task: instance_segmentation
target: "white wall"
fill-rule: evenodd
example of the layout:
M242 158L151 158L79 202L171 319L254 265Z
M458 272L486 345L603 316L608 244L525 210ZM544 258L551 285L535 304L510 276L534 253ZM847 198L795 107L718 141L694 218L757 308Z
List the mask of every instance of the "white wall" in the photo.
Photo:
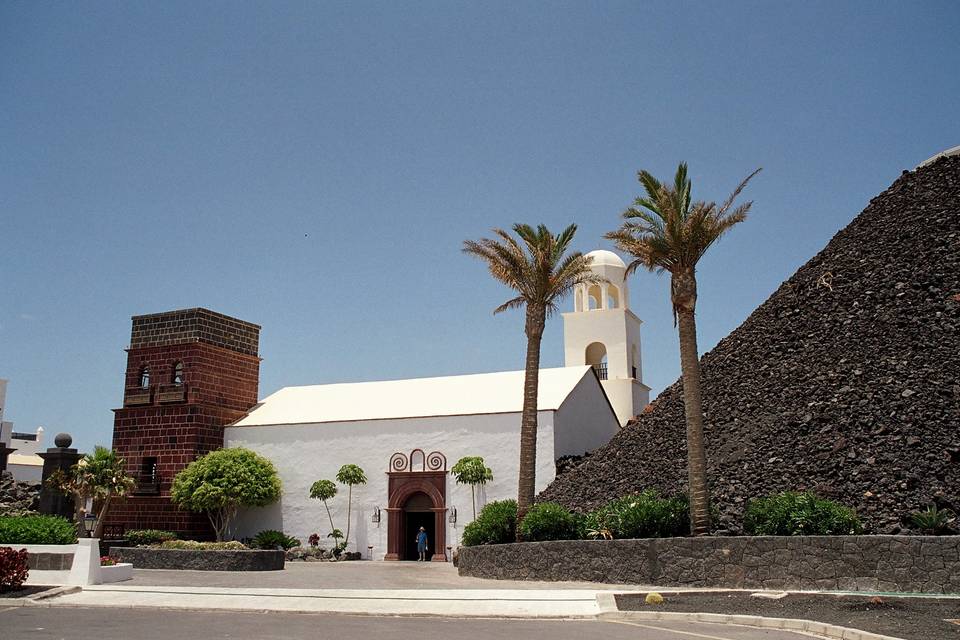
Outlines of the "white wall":
M374 546L373 559L382 559L386 552L387 536L387 474L389 459L394 452L408 453L417 447L427 453L438 450L446 456L449 470L462 456L479 455L493 471L494 479L478 497L478 511L483 502L516 497L518 480L520 413L436 417L315 424L232 427L225 428L225 447L246 447L265 456L275 464L283 484L283 494L279 503L266 508L248 510L240 515L234 533L238 537L252 536L262 529L278 529L297 537L305 544L310 534L317 531L323 539L322 546L331 546L325 538L331 529L322 502L309 498L309 486L318 479L335 479L336 471L344 464L357 464L364 469L369 483L354 488L350 550L360 550L366 558L368 544ZM539 412L537 475L537 492L543 489L555 478L554 429L554 411ZM464 527L472 518L470 488L456 484L452 476L447 475L447 507L456 506L459 518L456 526L447 524L446 544L457 547ZM336 527L346 532L347 487L339 486L340 493L329 503ZM371 514L378 505L381 509L381 524L371 524Z
M566 455L580 455L587 451L591 451L606 443L620 429L620 423L605 396L596 377L591 371L587 372L556 413L554 430L555 434L555 457Z
M16 464L10 463L7 468L12 474L16 481L25 482L38 483L42 481L42 466Z

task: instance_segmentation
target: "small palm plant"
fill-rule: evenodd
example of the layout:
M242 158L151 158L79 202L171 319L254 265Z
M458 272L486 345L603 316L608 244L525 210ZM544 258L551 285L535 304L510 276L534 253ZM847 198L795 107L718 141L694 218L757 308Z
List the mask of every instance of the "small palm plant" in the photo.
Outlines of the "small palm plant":
M352 490L354 485L361 485L366 484L367 479L363 470L359 466L352 464L348 464L341 467L336 476L337 481L348 486L348 509L346 535L344 537L344 547L348 546L351 524Z
M522 519L533 503L536 483L537 408L541 342L547 316L556 310L557 303L578 285L584 283L599 283L604 280L590 270L590 259L578 252L567 252L577 228L572 224L555 236L542 224L535 228L525 224L515 224L512 228L519 241L503 229L492 229L496 237L464 242L463 251L484 261L492 277L515 291L517 295L495 309L494 314L516 308L525 308L525 333L527 338L520 443L518 491L518 522Z
M951 509L940 509L935 505L930 505L926 510L914 513L911 518L912 525L923 533L930 535L943 535L951 532L951 526L957 517Z
M89 497L100 503L96 527L92 534L96 539L101 537L111 503L113 499L123 497L132 491L136 484L134 478L125 472L125 460L114 451L101 446L96 446L93 454L87 454L66 471L58 470L47 479L47 485L63 493L72 495L74 499L75 520L79 535L83 534L82 516L84 504Z
M331 530L335 530L335 526L333 522L331 513L327 501L333 498L337 493L337 488L335 483L326 479L322 479L313 483L310 489L310 497L314 499L318 499L322 501L326 510L330 524Z
M339 552L345 547L346 543L341 546L340 539L344 537L343 532L339 529L334 528L330 533L326 536L333 539L335 544L334 551L334 555L339 555Z
M481 485L493 480L492 470L486 466L482 457L478 456L467 456L462 458L453 466L451 470L455 477L457 484L465 484L470 486L473 512L473 519L476 520L476 507L475 492L476 486Z
M703 414L701 402L699 359L697 345L695 314L697 296L696 265L709 247L734 226L745 219L753 202L748 202L731 209L734 201L759 169L748 175L720 207L715 202L691 201L691 181L687 176L687 164L680 163L672 184L662 183L647 171L640 171L638 177L646 194L635 199L635 204L623 213L624 221L619 229L605 235L620 249L635 257L628 266L627 275L641 267L660 273L671 273L671 299L675 325L679 324L679 337L688 452L688 472L691 530L694 535L707 535L710 530L710 514L703 429Z

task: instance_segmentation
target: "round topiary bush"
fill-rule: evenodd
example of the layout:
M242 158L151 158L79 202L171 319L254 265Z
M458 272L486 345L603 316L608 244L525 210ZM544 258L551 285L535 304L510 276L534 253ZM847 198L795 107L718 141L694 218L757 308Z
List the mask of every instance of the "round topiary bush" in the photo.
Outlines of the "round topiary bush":
M491 502L484 507L475 520L467 525L464 529L462 541L465 546L473 546L487 544L500 544L514 542L516 538L516 527L517 505L516 501L511 499Z
M864 529L854 510L831 500L821 498L810 492L785 492L777 495L751 500L746 507L744 522L744 530L751 535L785 536L804 535L854 535L862 533Z
M581 538L580 528L580 518L557 503L546 502L536 504L530 508L521 523L520 528L521 538L526 541L568 540Z

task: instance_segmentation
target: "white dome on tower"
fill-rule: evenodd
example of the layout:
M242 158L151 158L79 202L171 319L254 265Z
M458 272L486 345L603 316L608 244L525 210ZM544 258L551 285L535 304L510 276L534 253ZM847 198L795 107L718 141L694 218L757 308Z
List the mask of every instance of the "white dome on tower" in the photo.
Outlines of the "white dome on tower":
M591 266L606 266L626 269L626 265L622 259L616 254L610 251L601 249L592 251L586 254L586 257L592 258Z

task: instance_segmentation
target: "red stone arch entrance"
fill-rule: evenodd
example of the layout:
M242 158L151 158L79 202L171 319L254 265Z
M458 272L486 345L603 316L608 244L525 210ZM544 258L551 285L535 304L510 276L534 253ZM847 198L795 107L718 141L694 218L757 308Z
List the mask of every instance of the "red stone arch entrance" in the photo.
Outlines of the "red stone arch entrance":
M407 560L407 536L408 515L406 508L409 502L422 503L424 495L429 502L430 507L417 507L421 511L427 511L433 514L434 535L430 541L433 561L446 561L446 506L445 501L447 468L446 457L441 452L433 452L426 456L421 449L415 449L408 455L396 452L391 458L388 473L388 539L385 560Z

